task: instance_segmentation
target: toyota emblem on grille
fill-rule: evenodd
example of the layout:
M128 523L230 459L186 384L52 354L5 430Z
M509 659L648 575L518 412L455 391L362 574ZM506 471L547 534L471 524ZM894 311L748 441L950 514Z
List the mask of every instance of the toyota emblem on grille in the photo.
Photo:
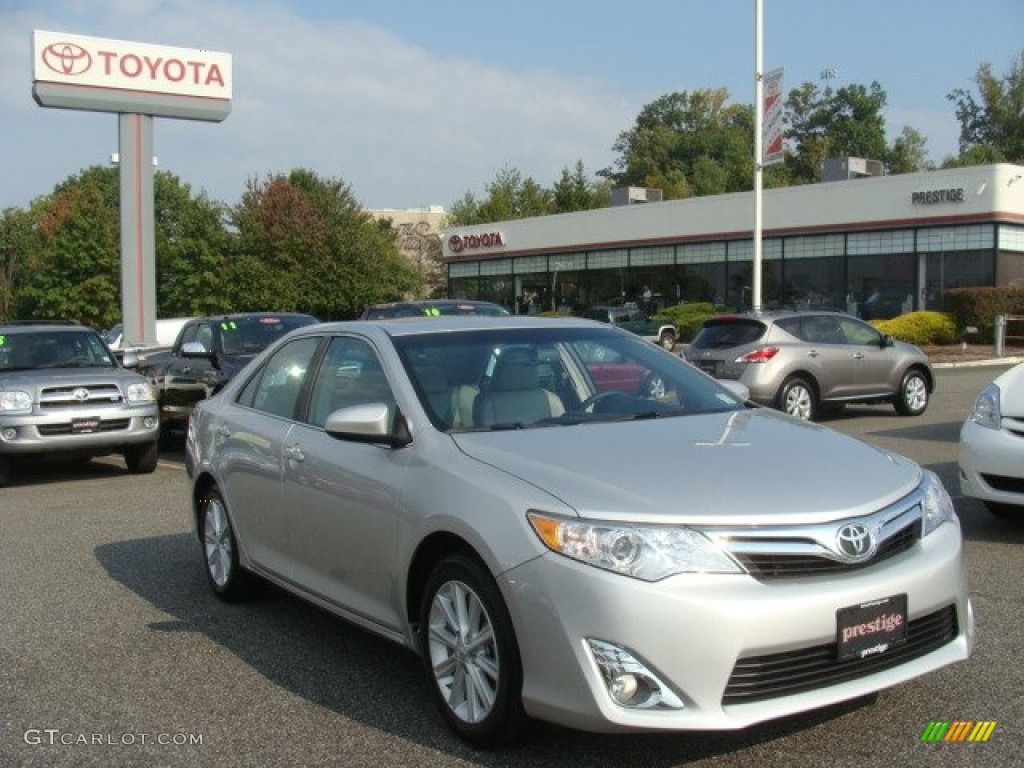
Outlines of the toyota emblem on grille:
M858 523L844 525L838 529L836 537L837 548L840 555L850 561L863 561L872 555L875 547L874 539L870 531L865 525Z
M78 387L73 390L72 395L74 399L80 402L83 402L89 399L89 390L83 387Z

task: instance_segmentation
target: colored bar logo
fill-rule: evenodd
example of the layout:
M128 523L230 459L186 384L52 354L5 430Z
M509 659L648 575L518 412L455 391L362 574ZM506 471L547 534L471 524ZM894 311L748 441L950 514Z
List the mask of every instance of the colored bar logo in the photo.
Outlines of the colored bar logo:
M973 742L983 742L988 741L997 725L997 721L931 721L919 739L923 742L937 742L941 741L954 742L968 741Z

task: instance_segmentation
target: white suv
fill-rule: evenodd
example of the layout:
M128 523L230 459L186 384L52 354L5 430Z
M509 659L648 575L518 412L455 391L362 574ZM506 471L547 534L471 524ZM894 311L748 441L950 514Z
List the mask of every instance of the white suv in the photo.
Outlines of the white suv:
M156 402L150 383L142 376L120 366L96 331L82 326L54 324L0 324L0 485L7 483L13 464L23 460L62 460L122 453L130 473L150 473L157 465L159 420Z

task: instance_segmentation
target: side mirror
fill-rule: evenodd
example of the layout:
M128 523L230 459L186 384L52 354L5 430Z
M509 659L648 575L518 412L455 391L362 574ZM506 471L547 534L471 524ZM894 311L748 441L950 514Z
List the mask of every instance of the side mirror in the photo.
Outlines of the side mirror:
M362 405L350 406L333 412L326 418L325 431L335 439L372 443L382 443L394 448L404 447L413 441L406 420L400 412L392 416L393 409L384 403L371 403Z
M184 343L181 348L181 356L188 358L214 358L215 353L208 350L199 342L195 341Z
M893 337L889 334L882 334L880 340L880 348L885 349L883 348L894 346L894 341Z

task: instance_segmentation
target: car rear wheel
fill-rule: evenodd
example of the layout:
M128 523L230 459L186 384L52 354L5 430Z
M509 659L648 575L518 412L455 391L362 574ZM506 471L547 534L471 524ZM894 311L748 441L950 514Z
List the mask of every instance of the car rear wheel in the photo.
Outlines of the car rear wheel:
M239 563L237 541L234 534L232 524L221 495L216 488L211 488L201 503L201 524L203 551L206 574L211 587L217 596L226 602L232 602L244 599L250 595L254 586L254 577L243 569Z
M11 460L5 457L0 457L0 487L4 486L10 481L11 467Z
M928 404L929 396L927 381L922 373L917 370L911 370L904 375L900 388L894 402L894 406L898 414L905 416L917 416L924 412Z
M670 351L674 349L676 341L676 333L666 330L659 335L659 345Z
M151 473L156 469L159 456L158 442L154 442L131 446L125 449L124 454L125 461L128 471L133 474L146 474Z
M785 381L777 397L777 407L786 413L806 421L812 421L817 415L816 394L812 386L802 377L792 377Z
M498 588L489 574L473 559L463 554L455 554L441 561L429 576L421 606L419 628L423 661L437 706L449 726L466 741L482 746L508 742L521 731L526 722L521 696L522 671L517 642L511 620Z

